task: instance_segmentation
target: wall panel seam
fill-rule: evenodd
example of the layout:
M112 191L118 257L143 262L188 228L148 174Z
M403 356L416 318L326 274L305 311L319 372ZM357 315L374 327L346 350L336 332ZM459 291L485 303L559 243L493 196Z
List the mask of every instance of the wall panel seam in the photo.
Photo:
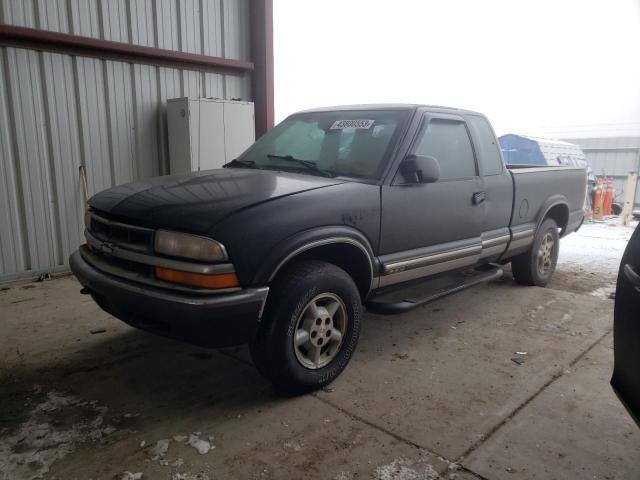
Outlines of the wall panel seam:
M49 204L47 205L53 217L52 228L54 236L54 254L56 265L64 264L63 257L61 226L62 227L58 202L57 175L56 176L55 161L52 140L52 129L53 121L48 101L49 95L44 68L44 52L38 52L39 73L41 82L42 105L46 122L43 133L45 137L46 147L48 151L48 162L42 166L48 169L48 173L47 177L49 189Z
M104 94L105 110L107 134L107 146L110 177L110 185L113 186L116 184L115 159L113 141L113 134L110 98L109 75L107 61L101 61L102 73L104 81ZM111 71L114 75L112 79L115 84L115 73L116 72Z
M27 234L26 215L22 174L15 122L10 122L9 130L10 130L10 145L13 155L16 194L18 205L17 217L18 216L20 230L19 235L23 250L23 268L30 271L31 267L30 241ZM10 119L15 119L15 112L12 101L13 97L10 87L9 61L8 57L9 53L7 48L2 48L5 78L4 80L5 88L5 95Z
M129 69L131 78L131 100L133 116L133 125L134 133L133 137L134 141L134 150L135 154L134 159L134 166L135 178L136 180L141 178L141 171L139 145L138 137L139 133L138 114L138 102L137 85L134 65L129 65Z

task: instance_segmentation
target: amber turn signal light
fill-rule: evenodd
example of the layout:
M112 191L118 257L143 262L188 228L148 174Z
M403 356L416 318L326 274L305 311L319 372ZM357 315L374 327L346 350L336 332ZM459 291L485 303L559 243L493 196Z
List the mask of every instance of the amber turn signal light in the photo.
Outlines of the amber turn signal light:
M209 274L211 275L176 270L160 267L155 267L155 274L156 278L169 282L198 287L202 288L215 289L230 288L239 286L238 278L235 273Z

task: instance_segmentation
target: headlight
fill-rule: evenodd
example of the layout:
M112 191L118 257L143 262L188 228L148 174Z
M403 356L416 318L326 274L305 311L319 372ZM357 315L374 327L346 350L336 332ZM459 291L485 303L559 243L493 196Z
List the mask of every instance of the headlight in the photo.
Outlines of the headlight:
M186 258L201 261L222 261L227 259L226 251L223 245L212 239L195 235L163 230L158 230L155 235L155 252L167 255Z

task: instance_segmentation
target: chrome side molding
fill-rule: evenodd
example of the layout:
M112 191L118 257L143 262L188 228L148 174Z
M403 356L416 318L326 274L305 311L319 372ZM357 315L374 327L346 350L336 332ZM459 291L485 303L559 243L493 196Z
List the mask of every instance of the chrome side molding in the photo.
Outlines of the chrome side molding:
M472 246L438 253L409 259L392 262L383 264L383 274L389 274L396 273L400 271L408 270L435 263L445 262L449 260L456 259L461 257L476 256L482 252L482 244Z

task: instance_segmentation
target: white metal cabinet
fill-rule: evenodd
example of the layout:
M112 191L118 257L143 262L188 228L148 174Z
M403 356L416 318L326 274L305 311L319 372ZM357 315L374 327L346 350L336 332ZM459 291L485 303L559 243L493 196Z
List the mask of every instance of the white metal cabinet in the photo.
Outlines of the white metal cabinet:
M236 158L255 142L255 132L254 109L253 103L228 102L224 104L225 145L225 158L229 160ZM237 128L242 125L249 125L251 128Z
M255 141L254 106L253 102L228 101L217 99L193 98L168 99L167 107L170 166L170 173L175 174L219 168L225 163L235 158Z

